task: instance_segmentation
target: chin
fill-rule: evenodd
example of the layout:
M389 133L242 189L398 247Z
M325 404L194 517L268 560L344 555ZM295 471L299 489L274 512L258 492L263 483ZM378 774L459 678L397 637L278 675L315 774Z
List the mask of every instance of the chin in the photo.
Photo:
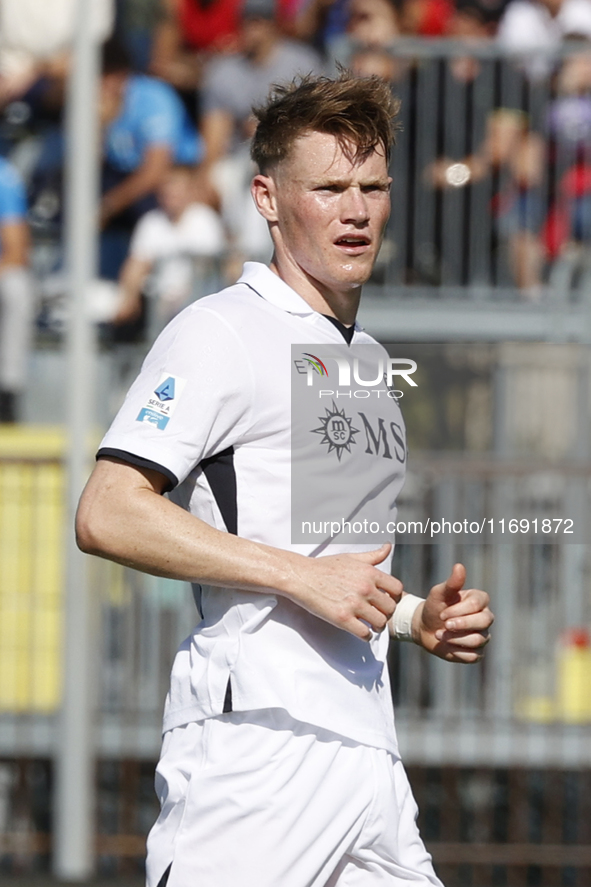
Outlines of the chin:
M354 267L350 269L343 269L343 272L340 276L339 283L342 285L347 285L351 287L356 287L363 286L370 278L373 268L373 264L369 267L360 268L358 267Z

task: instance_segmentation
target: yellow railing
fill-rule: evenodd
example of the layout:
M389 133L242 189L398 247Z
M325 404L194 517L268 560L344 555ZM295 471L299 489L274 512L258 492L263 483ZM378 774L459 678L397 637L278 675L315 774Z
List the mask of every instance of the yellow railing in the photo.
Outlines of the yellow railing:
M64 434L61 429L42 426L0 427L0 712L31 713L50 712L58 706L60 694L63 599L63 542L65 507L65 484L63 466Z

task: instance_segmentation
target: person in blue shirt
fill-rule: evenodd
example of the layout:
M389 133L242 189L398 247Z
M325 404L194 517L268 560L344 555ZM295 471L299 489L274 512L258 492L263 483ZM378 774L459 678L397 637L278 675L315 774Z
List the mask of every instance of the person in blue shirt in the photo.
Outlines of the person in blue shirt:
M32 282L28 270L29 231L26 217L27 207L24 186L17 172L9 162L0 157L0 423L16 422L18 398L24 388L31 338L34 302Z
M142 214L156 206L154 193L173 163L191 165L199 161L202 153L200 139L179 96L169 84L152 77L132 73L129 58L124 48L113 38L103 46L103 62L100 93L100 110L103 127L104 161L100 217L104 232L101 254L101 275L115 279L127 251L131 231Z

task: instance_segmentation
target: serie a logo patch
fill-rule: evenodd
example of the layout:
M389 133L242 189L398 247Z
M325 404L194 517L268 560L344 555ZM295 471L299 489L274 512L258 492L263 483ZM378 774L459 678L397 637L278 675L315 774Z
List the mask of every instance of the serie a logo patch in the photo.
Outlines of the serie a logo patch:
M153 425L160 430L165 429L177 405L182 392L186 384L186 379L167 373L163 373L157 385L138 415L136 421Z

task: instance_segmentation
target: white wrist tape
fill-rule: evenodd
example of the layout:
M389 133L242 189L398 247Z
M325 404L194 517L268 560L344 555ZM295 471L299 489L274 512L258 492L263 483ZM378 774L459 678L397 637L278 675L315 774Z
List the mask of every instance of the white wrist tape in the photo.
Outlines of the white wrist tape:
M396 610L390 620L390 632L392 636L398 640L413 640L412 631L412 622L414 613L420 604L424 602L423 598L410 594L404 594L396 606Z

